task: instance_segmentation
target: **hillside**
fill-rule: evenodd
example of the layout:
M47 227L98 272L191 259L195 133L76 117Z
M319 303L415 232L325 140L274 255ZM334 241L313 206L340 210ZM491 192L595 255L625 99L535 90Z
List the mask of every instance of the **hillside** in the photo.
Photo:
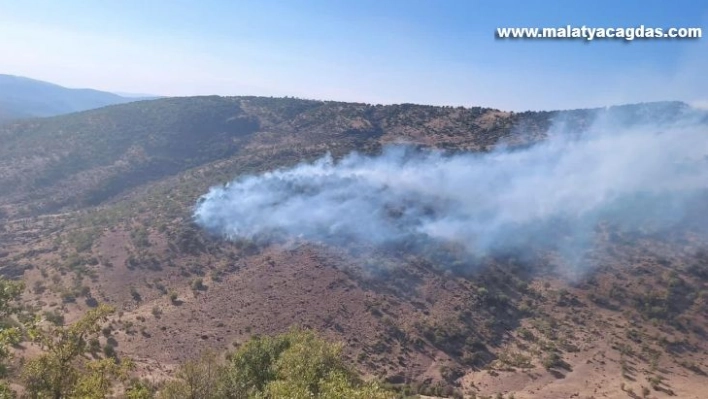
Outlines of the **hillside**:
M71 89L50 83L22 77L0 74L0 121L34 117L44 117L70 113L139 100L136 98L124 97L111 93L88 89Z
M708 381L707 320L708 237L700 215L706 215L705 197L693 203L679 229L657 232L650 229L622 230L605 221L594 227L594 245L584 259L593 264L587 273L569 279L566 272L572 265L557 252L540 247L524 253L498 253L472 258L458 246L420 240L381 246L366 242L332 243L301 240L283 244L255 238L231 240L208 234L192 221L193 208L202 194L239 176L269 171L316 159L329 152L338 160L353 150L376 156L386 145L398 143L459 153L485 154L502 147L513 153L546 141L555 126L580 135L599 120L613 127L668 123L688 117L706 125L707 115L680 103L653 103L592 110L512 113L492 109L440 107L406 104L389 106L291 99L216 96L164 99L119 105L57 117L17 122L0 126L0 244L0 273L27 281L26 303L49 315L61 314L68 322L101 301L121 309L105 329L101 344L138 361L140 374L158 380L172 376L177 365L210 347L223 351L257 334L279 334L294 325L316 329L329 338L345 343L346 358L367 376L437 394L495 395L513 393L515 398L626 397L649 386L651 397L703 398ZM568 235L559 224L552 239L562 241Z

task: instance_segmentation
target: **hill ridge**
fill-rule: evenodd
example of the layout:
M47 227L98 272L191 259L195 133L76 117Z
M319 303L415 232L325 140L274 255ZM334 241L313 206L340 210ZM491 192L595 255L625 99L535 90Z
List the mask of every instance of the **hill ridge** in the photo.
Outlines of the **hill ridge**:
M69 322L98 302L106 302L120 309L102 332L99 344L139 362L139 375L158 379L174 376L174 366L210 347L222 351L247 341L252 335L280 333L295 325L312 328L345 345L347 359L367 376L409 385L423 392L489 395L514 392L516 398L628 396L626 389L651 385L656 395L703 398L706 364L708 234L698 222L667 234L616 229L610 223L596 226L597 244L587 256L593 267L589 273L570 281L560 272L573 267L554 252L512 253L470 260L454 245L436 245L420 241L380 247L359 243L336 246L294 238L284 245L245 239L230 241L204 232L191 217L198 198L210 188L240 177L312 161L330 152L336 160L354 151L375 156L388 144L402 143L454 152L490 152L500 147L519 150L546 140L553 125L562 122L572 132L582 132L602 117L617 123L645 122L657 126L691 115L705 122L705 114L678 103L658 103L586 110L515 113L483 108L347 103L283 98L199 96L163 99L116 105L72 114L0 125L0 198L0 274L26 281L25 303L55 320L58 314ZM706 215L705 202L696 201L692 214ZM563 239L563 225L556 232Z
M138 100L134 98L123 97L113 93L87 88L69 88L53 83L16 75L0 74L0 121L36 117L44 117L70 113Z

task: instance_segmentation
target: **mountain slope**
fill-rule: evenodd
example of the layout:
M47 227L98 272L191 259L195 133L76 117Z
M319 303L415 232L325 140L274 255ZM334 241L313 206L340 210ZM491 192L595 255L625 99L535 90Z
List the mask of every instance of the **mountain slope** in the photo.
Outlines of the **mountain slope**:
M329 151L337 156L354 151L374 152L384 145L403 142L459 151L486 151L501 143L510 146L524 146L542 140L554 120L560 120L571 129L586 129L599 114L606 118L625 118L631 113L633 119L678 118L690 109L682 103L660 103L605 110L588 110L536 113L507 113L492 109L436 107L409 104L388 106L290 99L274 99L254 97L210 97L172 98L126 104L75 114L0 126L0 138L4 144L0 151L0 184L14 189L0 193L0 204L31 205L33 209L57 210L98 204L139 185L216 161L262 158L251 163L252 169L265 170L320 156Z
M346 344L348 360L369 376L418 387L427 393L515 393L515 398L592 397L627 397L626 388L650 387L653 396L705 397L707 354L708 241L704 226L688 225L670 234L615 229L610 223L597 226L597 242L587 256L594 263L588 274L569 280L561 273L569 264L556 252L543 250L470 258L458 247L420 241L380 247L364 243L333 245L295 240L284 245L253 239L227 240L207 234L192 222L193 205L211 186L223 184L238 176L277 169L332 153L337 158L354 150L377 155L386 144L403 142L457 152L487 152L503 144L513 151L545 140L552 126L561 123L580 133L598 119L616 124L679 119L695 112L681 103L663 103L560 112L508 113L493 109L437 107L407 104L390 106L250 97L195 97L125 104L64 116L15 123L0 127L0 234L0 273L27 281L26 303L51 315L57 312L69 321L98 302L109 302L122 310L105 329L101 344L137 360L142 375L161 379L173 374L175 365L207 348L225 349L258 334L283 332L293 325L310 327ZM705 200L690 211L697 215L706 214ZM566 233L558 226L559 240Z
M70 113L139 100L135 98L124 97L111 93L88 89L71 89L50 83L22 77L0 74L0 120L6 120L33 117L44 117Z

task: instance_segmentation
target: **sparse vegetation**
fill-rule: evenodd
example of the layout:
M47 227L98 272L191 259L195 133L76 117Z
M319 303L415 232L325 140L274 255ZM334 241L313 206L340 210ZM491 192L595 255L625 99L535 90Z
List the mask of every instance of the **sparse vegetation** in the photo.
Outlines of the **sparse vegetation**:
M384 143L404 141L455 151L490 151L501 139L512 147L542 140L551 120L561 115L580 131L592 118L592 112L579 110L566 113L508 113L479 108L431 107L408 104L388 106L288 99L206 97L195 99L170 99L0 127L2 169L0 183L13 190L0 192L1 271L25 278L32 293L20 302L14 296L3 321L3 357L8 381L28 383L39 398L60 390L83 398L100 397L121 382L127 398L175 397L217 397L227 387L221 378L227 375L233 390L249 388L267 398L336 391L340 397L391 395L379 385L363 383L349 367L386 380L401 393L492 398L503 394L488 390L484 396L459 385L467 373L488 373L492 381L503 381L507 372L560 374L586 360L596 369L615 362L636 391L645 375L651 390L671 393L673 365L697 381L704 377L706 281L708 260L700 235L630 234L599 225L601 249L589 251L593 271L571 283L559 277L565 270L553 253L494 256L475 260L455 246L432 244L421 238L380 250L357 247L328 248L302 243L284 249L261 237L230 242L209 236L190 221L194 200L210 187L238 177L312 160L330 151L336 159L353 150L376 154ZM242 342L255 334L283 330L298 321L352 346L351 365L345 365L344 353L306 332L246 340L225 361L219 353L186 362L174 379L164 385L128 380L127 354L139 347L141 357L221 345L234 338ZM79 311L102 308L97 301L109 301L122 311L83 337L71 365L61 378L49 372L58 357L45 345L46 357L24 359L28 372L21 373L23 348L15 345L33 331L19 314L31 308L41 317L42 336L66 343ZM588 359L600 342L613 342L613 353ZM297 378L284 365L318 377L318 381ZM141 364L138 373L151 373L152 364ZM517 126L525 127L525 137L514 136ZM420 362L435 357L434 368ZM251 361L264 368L251 370Z
M57 326L46 328L34 325L29 332L30 338L41 346L44 351L39 357L29 360L22 369L22 379L25 387L31 397L104 397L110 393L113 381L123 377L132 366L132 362L126 361L119 365L113 358L94 360L87 360L83 355L91 352L91 339L96 338L101 328L101 323L115 310L105 305L100 306L87 312L80 320L67 327Z

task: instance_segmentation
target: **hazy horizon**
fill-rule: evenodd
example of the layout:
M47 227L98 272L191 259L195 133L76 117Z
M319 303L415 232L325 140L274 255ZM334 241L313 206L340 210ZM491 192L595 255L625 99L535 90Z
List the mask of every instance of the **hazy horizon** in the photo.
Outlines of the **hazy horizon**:
M0 57L0 72L46 81L70 88L89 88L116 93L148 93L159 96L224 95L292 97L378 104L407 103L460 106L480 106L516 111L588 108L619 104L658 101L682 101L703 107L708 106L708 80L702 77L708 66L706 38L690 40L610 40L587 42L580 40L500 40L493 37L496 27L540 27L573 25L631 27L641 25L661 27L702 27L707 24L708 6L687 1L673 4L657 1L566 5L540 1L524 4L456 1L437 4L423 1L378 3L370 1L337 4L321 1L298 3L272 1L256 4L235 4L218 0L196 3L156 1L146 5L133 1L91 5L75 0L60 3L38 0L19 3L0 0L0 28L6 49ZM604 10L613 7L612 17Z

